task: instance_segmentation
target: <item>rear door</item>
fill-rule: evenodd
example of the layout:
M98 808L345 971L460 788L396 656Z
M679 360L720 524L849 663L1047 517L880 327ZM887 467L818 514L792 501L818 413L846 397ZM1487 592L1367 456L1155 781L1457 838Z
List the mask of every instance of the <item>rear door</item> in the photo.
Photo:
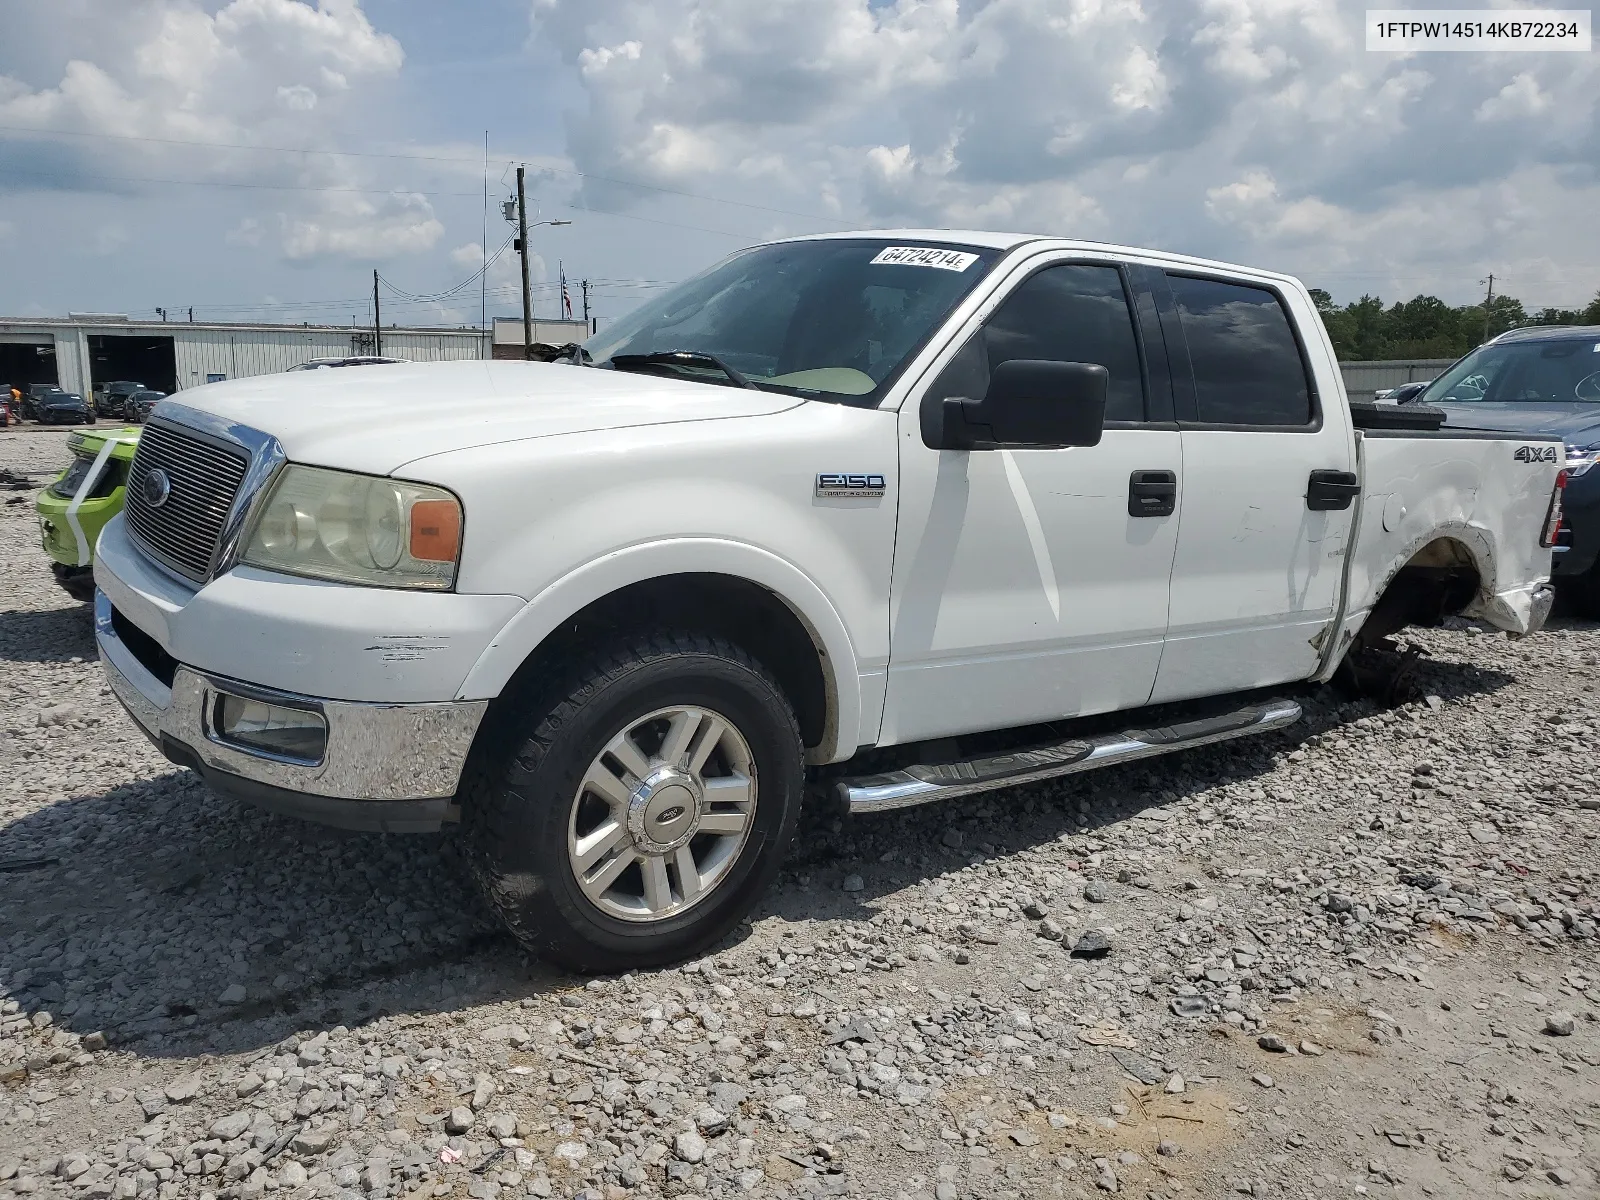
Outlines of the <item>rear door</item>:
M1308 678L1317 671L1326 630L1335 616L1352 528L1355 450L1335 372L1321 341L1307 345L1295 321L1318 320L1303 296L1264 282L1170 270L1153 284L1173 371L1174 397L1182 441L1185 480L1170 598L1171 620L1151 701L1163 702Z

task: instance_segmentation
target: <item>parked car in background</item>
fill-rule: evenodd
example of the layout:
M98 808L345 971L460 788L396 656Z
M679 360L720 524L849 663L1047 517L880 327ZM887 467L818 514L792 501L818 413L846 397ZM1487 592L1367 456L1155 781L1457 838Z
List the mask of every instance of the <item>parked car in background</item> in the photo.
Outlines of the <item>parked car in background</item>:
M353 366L397 364L409 361L404 359L367 355L369 356L358 356L315 358L287 369L289 371L302 371Z
M43 547L58 583L75 599L87 603L93 600L94 585L92 572L93 550L103 526L123 509L125 482L140 434L139 428L108 428L74 434L67 439L72 465L39 493L36 503Z
M1445 410L1447 428L1486 430L1534 439L1559 438L1564 444L1563 528L1554 551L1552 574L1557 584L1570 594L1584 617L1600 620L1600 470L1595 469L1600 460L1600 326L1545 326L1512 330L1475 349L1451 366L1410 402ZM1518 453L1525 456L1552 452L1548 444L1520 446Z
M1426 381L1412 381L1393 388L1381 389L1374 392L1374 401L1378 403L1401 404L1407 403L1415 399L1431 380Z
M148 417L155 405L167 397L167 393L152 389L146 389L129 394L123 398L121 418L132 423L143 423Z
M37 421L42 424L94 424L95 413L81 394L58 390L48 394L36 403Z
M131 415L127 408L126 401L129 396L142 391L149 390L144 383L124 380L107 382L96 406L100 415L122 420L130 419Z
M40 421L41 404L46 398L59 394L65 395L65 390L54 384L32 383L27 386L22 398L18 419Z

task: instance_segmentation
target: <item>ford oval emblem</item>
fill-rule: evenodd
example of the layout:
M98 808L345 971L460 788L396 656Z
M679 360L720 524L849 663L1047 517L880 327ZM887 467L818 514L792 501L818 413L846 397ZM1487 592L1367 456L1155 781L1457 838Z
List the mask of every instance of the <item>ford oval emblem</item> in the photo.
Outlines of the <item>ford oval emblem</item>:
M142 486L143 497L147 506L152 509L161 508L168 500L171 493L171 480L167 473L158 467L149 471L145 476Z

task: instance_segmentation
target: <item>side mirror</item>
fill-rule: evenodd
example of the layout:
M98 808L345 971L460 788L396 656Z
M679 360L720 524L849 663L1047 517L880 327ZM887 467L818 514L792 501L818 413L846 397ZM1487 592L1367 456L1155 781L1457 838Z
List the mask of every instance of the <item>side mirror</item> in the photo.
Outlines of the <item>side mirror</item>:
M1005 448L1053 448L1097 445L1102 435L1109 382L1108 369L1098 364L1021 359L1004 362L994 369L985 396L980 400L958 397L926 400L921 413L923 440L931 449L986 450Z

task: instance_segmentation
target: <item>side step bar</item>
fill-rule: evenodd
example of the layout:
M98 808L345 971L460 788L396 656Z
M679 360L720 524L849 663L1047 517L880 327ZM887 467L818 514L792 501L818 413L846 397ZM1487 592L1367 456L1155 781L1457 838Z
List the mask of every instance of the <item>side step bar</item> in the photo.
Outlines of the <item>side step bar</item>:
M1035 747L978 759L936 765L916 765L880 774L844 778L836 781L837 792L852 813L883 811L1032 782L1279 729L1298 721L1303 711L1297 703L1278 698L1220 715L1181 723Z

